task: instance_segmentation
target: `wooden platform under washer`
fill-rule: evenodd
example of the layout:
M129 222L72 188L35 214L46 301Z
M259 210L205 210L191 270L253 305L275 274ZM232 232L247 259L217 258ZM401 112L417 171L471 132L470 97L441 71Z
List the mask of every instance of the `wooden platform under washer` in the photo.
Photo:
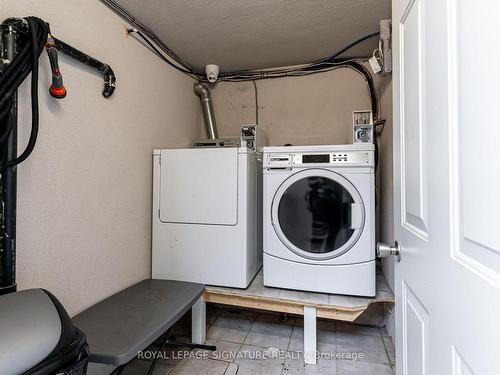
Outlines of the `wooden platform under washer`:
M352 322L359 317L373 304L394 304L394 296L382 273L377 274L377 292L375 298L369 298L297 291L285 289L267 287L263 286L262 269L247 289L240 289L210 286L206 286L205 297L206 302L256 309L302 315L304 314L304 306L316 307L316 317Z

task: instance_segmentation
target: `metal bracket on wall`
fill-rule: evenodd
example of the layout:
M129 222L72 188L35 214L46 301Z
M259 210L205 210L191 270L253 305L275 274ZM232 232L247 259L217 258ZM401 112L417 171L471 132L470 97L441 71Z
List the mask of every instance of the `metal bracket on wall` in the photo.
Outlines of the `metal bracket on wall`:
M62 41L54 37L55 46L57 50L82 63L88 66L96 69L103 75L104 83L104 87L102 93L102 95L106 98L110 97L113 93L115 89L116 85L116 77L112 69L109 65L105 64L81 51Z

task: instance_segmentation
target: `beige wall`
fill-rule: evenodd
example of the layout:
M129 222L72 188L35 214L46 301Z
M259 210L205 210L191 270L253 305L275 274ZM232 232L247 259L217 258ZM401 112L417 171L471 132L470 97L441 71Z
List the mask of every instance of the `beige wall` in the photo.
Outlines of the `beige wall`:
M347 68L303 77L296 77L257 81L259 109L259 125L266 130L271 145L281 145L286 143L307 145L314 144L343 144L352 142L352 111L371 108L365 80L357 73ZM252 82L233 83L224 81L212 87L215 114L220 136L237 136L241 123L255 123L255 94ZM202 121L202 131L205 135L204 125Z
M86 67L61 55L60 64L69 95L63 100L57 101L48 96L49 71L46 53L42 54L40 66L40 130L38 143L32 156L19 167L17 238L17 267L19 288L42 287L51 290L73 314L123 288L150 276L151 150L156 147L188 145L193 138L199 136L199 104L192 90L192 79L174 71L131 37L125 37L123 28L124 22L99 2L83 0L64 1L2 0L0 17L36 15L50 22L54 35L111 65L117 76L117 89L111 99L101 97L102 78ZM29 81L20 90L20 147L24 147L29 131Z

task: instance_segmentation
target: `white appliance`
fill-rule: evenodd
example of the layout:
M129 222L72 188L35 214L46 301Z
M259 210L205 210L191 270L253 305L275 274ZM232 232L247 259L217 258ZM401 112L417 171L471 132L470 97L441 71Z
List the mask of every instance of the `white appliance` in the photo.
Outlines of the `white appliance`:
M198 282L206 284L242 288L246 288L262 265L262 192L261 155L247 148L222 147L220 148L200 148L155 150L153 154L153 222L152 271L153 278Z
M319 292L366 296L375 296L375 266L374 145L367 143L348 145L314 146L264 147L263 169L264 173L264 285L268 286Z

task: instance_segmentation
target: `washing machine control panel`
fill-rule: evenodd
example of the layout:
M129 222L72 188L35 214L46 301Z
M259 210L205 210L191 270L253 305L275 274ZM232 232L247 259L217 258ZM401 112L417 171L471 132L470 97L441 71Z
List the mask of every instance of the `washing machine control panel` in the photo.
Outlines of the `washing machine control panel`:
M319 165L327 165L331 166L338 165L370 165L370 153L366 151L346 151L344 152L317 153L302 153L280 154L267 154L265 158L265 167L268 169L290 169L294 166Z

